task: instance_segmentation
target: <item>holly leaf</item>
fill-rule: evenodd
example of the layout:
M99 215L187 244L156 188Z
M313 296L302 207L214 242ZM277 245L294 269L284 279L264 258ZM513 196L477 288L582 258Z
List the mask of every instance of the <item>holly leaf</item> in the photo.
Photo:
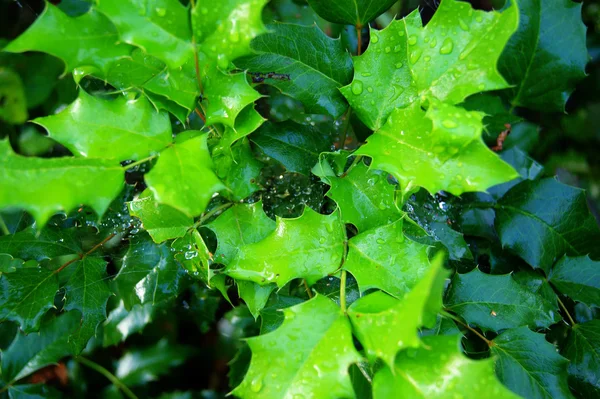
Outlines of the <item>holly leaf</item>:
M261 148L264 153L282 163L288 171L309 175L312 167L316 164L320 153L329 150L330 146L328 140L324 139L323 135L318 129L308 125L304 125L291 121L286 121L279 123L274 123L268 122L262 125L250 138L253 142Z
M328 398L353 397L354 395L348 372L350 365L359 361L360 357L353 345L350 324L338 306L323 296L317 295L311 300L283 310L285 318L283 324L273 332L246 339L253 353L249 369L242 383L233 390L232 394L244 399L249 398L277 398L298 395L327 399ZM331 357L331 353L337 353L335 359ZM294 348L293 352L289 350L291 344Z
M13 273L1 273L0 278L0 321L10 320L19 323L22 331L26 333L37 331L40 327L41 318L50 308L54 307L54 297L59 288L56 273L36 265L33 267L24 267L19 269Z
M392 222L400 218L401 214L395 202L396 186L389 183L387 179L387 173L367 166L361 161L349 168L346 173L337 173L335 168L331 166L330 161L342 165L342 172L347 156L346 152L327 153L320 156L319 162L312 170L313 174L319 176L323 182L331 186L326 195L335 201L340 209L344 223L351 223L361 232Z
M188 216L192 217L200 215L206 208L213 194L224 187L212 169L212 162L206 141L206 134L182 142L178 142L160 153L159 159L150 172L145 175L145 180L158 203L167 205L179 210Z
M198 230L194 228L187 232L187 234L173 242L171 246L171 250L175 251L175 260L194 277L202 281L208 285L214 273L210 268L210 264L212 259L212 254L211 254Z
M100 218L104 213L112 201L121 191L124 181L124 172L118 162L109 160L100 159L56 158L48 159L24 157L13 152L8 140L0 141L0 209L11 208L20 208L32 214L39 226L43 226L55 212L63 210L67 212L82 204L90 205ZM32 180L37 183L32 185Z
M574 325L570 331L566 342L562 348L560 353L570 360L568 367L568 381L573 390L582 397L596 397L600 392L600 320L592 320L585 323Z
M217 240L217 249L215 255L215 261L226 265L230 264L236 257L238 253L245 245L256 243L264 239L275 230L275 222L266 215L261 202L250 204L235 204L206 226L216 234Z
M519 398L501 384L494 374L494 363L492 359L474 360L467 358L462 354L460 342L462 335L423 336L423 346L417 349L409 349L401 352L397 357L393 369L385 367L376 373L373 380L373 399L381 399L395 397L417 397L428 398L432 397L443 398L462 397L466 399L474 399L484 397L491 397L501 399L514 399Z
M331 22L347 25L354 25L360 27L366 26L370 22L391 7L396 2L393 0L384 0L374 2L370 0L336 0L325 2L317 0L308 0L311 7L319 16Z
M46 2L46 7L42 13L26 31L6 46L3 51L19 53L29 51L38 51L48 53L65 61L67 71L71 71L76 68L85 68L105 76L111 63L118 59L128 57L133 47L126 44L118 44L119 38L115 27L108 18L93 8L88 12L72 19L55 6ZM69 44L64 44L67 39Z
M502 74L512 86L506 93L513 106L521 106L542 111L550 111L563 112L568 98L578 82L586 76L585 67L589 59L586 47L586 28L581 18L581 4L568 0L561 0L554 2L540 2L529 0L520 0L517 4L521 15L528 16L520 21L518 29L507 43L499 62L499 68Z
M50 137L66 147L74 154L84 157L124 160L138 160L161 150L172 141L170 121L167 112L157 112L144 97L133 100L121 96L111 101L104 100L91 96L84 90L80 88L78 98L66 108L57 114L49 116L37 118L33 121L47 129Z
M132 216L138 217L141 221L144 228L156 243L160 243L167 240L184 236L194 223L193 218L186 215L170 206L161 204L156 201L149 190L145 190L137 199L128 203L128 208Z
M373 364L379 357L390 367L394 366L396 355L401 349L418 347L422 345L417 330L424 325L431 328L435 325L437 314L442 306L441 298L447 273L443 268L443 256L437 255L433 265L414 287L401 301L380 291L365 296L353 303L348 310L348 314L352 323L356 336L364 347L368 358Z
M11 235L0 236L0 253L10 254L12 256L26 261L33 259L39 261L82 252L81 244L77 238L77 229L60 229L49 225L38 231L33 227L28 227Z
M23 83L19 75L10 69L6 68L0 68L0 96L3 100L0 106L0 120L3 120L11 124L22 124L26 122L28 118L27 103L24 90Z
M327 113L334 117L340 116L347 108L347 104L338 89L350 82L352 74L352 60L339 39L330 39L316 26L307 27L298 25L277 23L269 26L269 33L261 35L252 41L251 46L256 55L241 58L236 61L237 66L247 70L261 79L266 83L275 87L285 94L297 99L302 102L307 113ZM268 74L272 72L279 75L273 76Z
M497 207L495 225L503 247L509 249L535 268L541 268L547 273L554 262L564 255L574 256L590 254L594 257L600 255L600 248L597 244L600 239L600 232L595 219L588 210L585 194L583 190L565 185L551 177L537 181L526 180L514 187L501 198ZM532 241L530 237L538 237ZM564 216L558 219L556 215Z
M217 175L223 182L228 189L223 195L235 201L242 200L261 188L257 183L263 163L256 159L253 154L247 139L243 139L234 143L231 147L219 145L212 150L212 158L215 165L215 170Z
M427 254L427 246L405 238L402 229L403 223L401 219L394 223L368 230L350 239L348 243L348 255L343 267L355 277L362 293L371 289L380 289L398 298L402 298L406 294L421 280L430 268L429 260Z
M439 6L430 22L423 28L418 9L403 19L393 21L382 31L371 31L370 45L364 54L354 58L355 74L351 84L343 87L341 91L363 123L373 130L381 128L395 109L406 107L423 97L431 97L453 104L461 103L466 97L479 92L507 88L507 83L497 70L496 64L506 43L518 26L518 10L513 5L501 13L473 10L470 4L464 2L445 0Z
M322 215L305 206L303 214L299 217L292 219L277 218L275 230L260 241L242 246L233 260L226 269L225 273L234 278L256 282L263 285L274 281L280 288L294 278L304 278L310 286L321 278L336 271L340 267L344 250L345 231L338 211L328 215Z
M470 324L475 325L485 330L499 331L503 329L524 326L528 326L532 328L547 328L551 325L561 320L556 301L531 291L524 284L533 276L523 276L520 283L516 281L511 274L501 275L491 275L483 273L477 268L466 274L455 274L452 279L450 288L446 294L446 308L460 315Z
M67 341L70 334L78 328L80 318L77 312L68 312L57 317L53 317L42 324L39 333L33 334L26 334L20 331L14 340L8 348L2 352L1 367L3 380L9 384L24 378L38 370L55 363L64 357L71 355L71 348Z
M490 349L496 359L495 368L496 373L501 382L514 392L525 398L544 398L548 399L561 398L573 398L567 383L567 369L568 361L557 353L556 347L547 341L543 334L534 333L526 327L522 327L507 330L493 340Z
M416 185L426 188L431 194L443 190L458 196L465 192L484 191L491 186L509 181L519 176L511 166L505 163L485 145L481 138L482 128L482 114L469 111L436 101L431 101L429 109L424 112L416 102L406 108L393 111L386 125L369 137L366 144L357 150L356 155L365 155L372 158L371 168L383 170L390 173L398 179L403 190L407 192Z
M238 289L238 293L241 299L243 299L254 318L257 319L261 311L265 306L271 294L276 288L276 284L270 284L262 286L256 283L248 281L238 280L237 283Z
M591 307L600 307L600 262L591 260L589 256L571 257L565 256L558 261L552 268L548 276L548 280L558 291L576 301L581 302Z
M193 47L191 41L191 28L187 9L178 0L134 0L103 0L97 2L96 8L108 17L115 25L119 33L119 38L126 43L139 47L149 54L158 58L174 69L179 67L193 56Z
M186 285L186 272L175 262L174 253L166 244L155 244L149 237L139 234L131 242L130 247L123 259L121 267L115 279L115 283L127 309L131 309L134 304L143 304L150 303L154 305L160 304L176 298Z
M87 256L72 265L73 271L65 287L65 296L66 300L65 311L76 310L80 312L81 316L79 328L75 332L70 335L68 340L74 354L79 354L86 346L90 338L95 337L97 326L106 319L106 306L109 297L113 294L108 285L108 277L106 273L106 262L101 258Z
M228 0L211 4L199 3L192 9L191 20L194 32L201 51L212 59L217 61L219 68L227 70L230 62L237 58L251 53L250 46L251 40L267 31L262 21L262 10L268 0ZM208 18L208 14L218 16L220 18Z

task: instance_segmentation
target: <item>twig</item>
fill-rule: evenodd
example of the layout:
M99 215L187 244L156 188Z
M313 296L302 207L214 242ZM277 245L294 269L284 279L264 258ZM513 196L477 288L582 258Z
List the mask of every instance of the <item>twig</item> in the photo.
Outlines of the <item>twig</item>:
M447 312L442 310L440 313L441 315L451 319L455 321L463 326L483 340L490 347L494 345L493 342L484 337L483 335L476 330L471 327L467 324L463 322L457 317Z
M137 161L127 165L123 166L124 171L125 170L128 170L134 167L144 163L157 157L158 157L158 154L155 154Z
M55 270L53 274L57 274L65 268L76 261L84 259L87 256L94 252L111 239L117 234L113 233L112 233L104 239L99 243L95 245L95 246L85 253L81 254L78 254L78 258L73 259L65 263L57 269Z
M233 205L233 203L227 203L219 206L208 212L204 215L195 223L193 227L194 229L202 225L205 221L209 219L217 213Z
M81 356L75 358L76 361L96 371L104 376L113 384L123 392L128 398L133 399L138 399L136 395L122 382L113 374L105 368L98 364L92 361Z
M313 295L310 289L306 280L307 279L303 279L303 283L307 294L309 298L313 299Z
M360 156L356 156L351 164L346 171L341 174L343 175L340 175L340 178L342 178L346 177L351 170L352 169L362 160L362 155L358 155Z
M568 311L566 307L557 294L557 299L560 306L565 313L570 322L571 326L574 326L576 323Z
M358 24L354 26L355 27L357 35L357 55L361 55L362 53L362 25Z
M346 280L347 274L346 270L342 270L340 278L340 306L344 314L346 314L347 310L346 303Z

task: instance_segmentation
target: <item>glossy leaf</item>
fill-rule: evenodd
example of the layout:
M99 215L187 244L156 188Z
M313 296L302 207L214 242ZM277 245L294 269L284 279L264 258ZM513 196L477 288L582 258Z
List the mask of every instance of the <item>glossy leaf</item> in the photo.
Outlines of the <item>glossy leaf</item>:
M106 16L93 9L87 13L75 18L70 17L51 4L46 3L46 8L29 29L3 49L3 51L15 52L38 51L48 53L61 59L65 62L67 71L82 67L97 71L102 75L106 74L110 63L118 59L127 57L133 48L126 44L118 44L119 38L115 27ZM64 43L68 39L68 46Z
M0 96L3 100L0 106L0 119L12 124L21 124L26 122L28 118L27 105L22 81L18 74L7 68L0 68Z
M145 180L158 203L167 205L179 210L185 214L192 217L200 215L205 209L213 194L224 187L217 177L212 169L212 163L206 142L206 135L202 135L183 142L177 143L160 153L159 159L151 171L145 175Z
M417 330L423 326L434 327L437 313L442 307L441 298L444 287L444 281L447 275L442 266L442 257L438 256L434 262L434 266L423 276L409 293L401 300L396 299L380 291L368 295L353 303L348 311L356 336L364 347L369 360L374 363L377 358L381 358L389 367L393 367L397 352L406 348L415 348L422 345Z
M276 284L260 285L254 282L239 280L241 281L237 281L239 297L243 299L252 315L257 319L261 311L265 306L271 294L276 288Z
M344 266L357 280L361 292L373 289L380 289L398 298L402 298L406 294L421 280L430 268L430 264L427 254L427 246L411 240L405 237L402 230L403 222L400 220L394 223L368 230L350 239L348 243L348 254Z
M29 333L38 330L40 326L41 318L48 310L54 306L54 297L59 288L56 274L51 271L36 265L35 267L24 267L13 273L3 273L0 277L0 320L11 320L17 322L25 333Z
M281 287L294 278L303 278L311 285L321 278L336 271L340 267L342 259L345 234L338 211L328 216L320 214L305 206L304 212L300 217L293 219L277 218L275 230L260 241L242 246L234 259L226 269L226 273L233 278L247 280L262 284L274 282Z
M476 269L471 272L464 274L455 274L452 279L451 285L446 295L445 305L447 309L459 314L470 324L475 325L485 330L499 331L508 328L514 328L522 326L529 326L533 328L546 328L560 320L556 300L551 301L543 296L529 290L522 284L528 279L524 277L522 282L517 282L510 274L502 275L488 275Z
M536 0L518 0L520 15L527 16L520 19L518 29L508 42L499 63L499 68L503 75L513 87L507 91L507 96L514 106L522 106L543 111L564 111L565 104L576 84L586 76L585 67L589 59L586 47L586 28L581 19L581 4L570 0L559 0L551 2Z
M155 242L160 243L169 239L181 237L194 225L193 218L167 205L159 204L154 198L149 190L145 190L138 199L128 203L128 207L131 215L139 218L142 222L144 228L150 235Z
M76 310L80 312L81 316L79 328L70 336L68 340L74 354L79 354L86 346L90 338L95 337L97 326L106 319L106 306L108 299L112 294L108 282L108 277L106 273L106 262L101 258L87 256L70 266L73 271L70 278L65 287L65 295L66 299L65 310L70 311Z
M371 167L389 172L399 180L402 189L406 192L415 186L425 187L431 194L443 189L455 195L473 191L484 191L491 186L509 181L519 176L516 172L489 149L481 140L482 126L482 114L465 110L435 101L425 113L416 102L407 108L393 111L384 127L368 138L367 143L358 150L355 154L373 157Z
M136 304L128 311L122 300L118 306L110 312L106 321L103 325L103 346L106 347L119 344L127 339L131 335L142 331L152 320L155 313L155 309L151 303L147 303L143 305Z
M561 349L561 354L568 358L570 362L568 366L568 376L569 385L580 395L584 397L594 397L600 393L600 320L592 320L585 323L575 325L570 331L566 343Z
M115 25L119 33L119 38L126 43L139 47L149 54L155 56L173 68L179 67L194 55L191 40L191 30L187 9L178 0L103 0L97 2L96 8L108 17Z
M430 22L423 28L420 13L416 10L402 20L394 21L382 31L371 30L370 45L364 54L354 58L355 70L353 83L342 88L342 92L363 123L373 130L381 128L395 108L405 108L425 96L433 97L451 104L461 103L467 96L480 92L506 88L507 84L495 67L505 44L518 26L518 10L513 6L500 13L473 10L468 3L451 0L444 0L440 5Z
M32 227L26 228L12 235L0 236L0 253L9 254L16 258L27 260L33 259L39 261L82 252L81 243L77 240L75 229L70 230L57 228L52 226L47 226L39 231Z
M591 307L600 307L600 262L591 260L588 256L572 257L565 256L558 261L552 268L548 276L548 280L558 291L576 301L582 302Z
M525 398L574 398L569 390L567 382L567 360L558 354L555 346L545 340L544 335L532 332L526 326L505 331L493 340L490 349L496 360L495 370L501 382L514 392Z
M172 243L171 250L175 250L175 259L189 274L208 285L214 273L210 268L210 264L212 256L199 232L193 228L188 231L186 235L176 240Z
M262 35L252 41L251 46L257 55L242 58L235 62L237 66L259 76L273 72L282 75L275 79L267 77L264 82L276 87L284 93L301 101L308 113L327 113L335 117L340 116L347 108L346 102L338 89L351 81L352 63L350 57L344 49L341 41L329 38L315 26L305 27L297 25L278 23L269 27L270 32Z
M133 101L123 96L109 102L92 96L80 88L78 99L58 114L34 119L34 122L42 126L48 130L50 137L67 147L73 154L85 157L124 160L135 160L143 158L161 150L171 142L171 129L168 115L164 112L157 112L143 96Z
M244 139L236 142L230 147L220 145L213 150L212 157L215 167L215 171L217 175L228 188L223 195L234 200L242 200L260 189L257 183L263 164L258 160L254 156L248 140Z
M541 268L547 272L554 262L564 255L574 256L591 254L597 257L600 249L597 244L600 239L600 231L594 218L589 212L584 192L579 189L565 185L552 178L537 181L524 181L508 191L500 201L496 211L496 228L503 246L511 250L535 268ZM538 237L532 241L530 237Z
M383 0L374 2L370 0L335 0L329 1L309 0L309 3L313 10L323 18L329 21L341 24L350 25L355 25L360 27L365 26L372 20L380 15L394 4L394 0Z
M54 213L62 210L69 211L82 204L90 205L100 217L104 213L112 201L122 189L124 173L118 162L100 159L57 158L49 159L23 157L14 153L8 141L0 141L0 208L19 208L28 211L35 218L39 225L43 226ZM31 185L30 181L35 181L36 185Z
M327 154L321 156L317 165L313 168L312 172L321 178L323 182L331 186L326 195L334 200L340 209L343 221L354 225L361 232L392 222L400 218L401 214L395 203L396 187L387 182L387 173L373 168L369 169L363 162L359 162L345 173L337 173L329 162L330 157L335 162L345 163L347 153L342 152L337 154Z
M334 303L319 294L311 300L284 310L285 319L282 325L273 332L246 340L253 352L250 367L243 381L232 393L241 398L277 398L298 395L330 399L354 396L348 372L349 366L361 359L353 345L350 324L341 311ZM334 360L329 354L333 352L337 354ZM289 351L289 345L293 345L294 351Z
M78 312L68 312L63 315L51 318L41 325L39 334L27 334L19 333L8 349L3 351L1 365L3 381L9 382L21 379L47 366L58 362L62 358L71 354L71 347L67 341L70 334L77 329L80 319Z
M466 357L461 353L460 344L460 335L451 336L432 336L423 338L423 346L418 349L410 349L402 352L398 355L393 370L386 367L376 373L373 382L374 399L382 399L396 397L403 397L451 399L459 396L468 399L475 399L485 397L491 397L499 399L515 399L519 397L511 392L498 381L494 374L493 359L488 359L476 361Z

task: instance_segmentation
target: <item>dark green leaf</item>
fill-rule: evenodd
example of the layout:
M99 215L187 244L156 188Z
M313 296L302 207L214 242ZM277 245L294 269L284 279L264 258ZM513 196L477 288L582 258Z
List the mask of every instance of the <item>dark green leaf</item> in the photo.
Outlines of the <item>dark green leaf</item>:
M563 347L561 353L571 361L568 367L569 379L569 385L582 397L594 397L600 394L600 320L591 320L591 321L573 326Z
M309 0L309 3L316 13L323 18L329 21L341 24L354 25L359 27L366 26L369 22L377 17L389 8L396 1L392 0L382 0L378 1L366 0L333 0L329 1Z

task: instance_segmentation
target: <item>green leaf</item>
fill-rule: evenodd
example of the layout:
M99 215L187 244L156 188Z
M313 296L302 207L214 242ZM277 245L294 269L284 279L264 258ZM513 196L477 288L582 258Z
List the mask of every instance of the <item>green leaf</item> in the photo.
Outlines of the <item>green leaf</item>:
M170 249L175 251L175 260L194 277L202 281L208 285L214 273L210 268L210 264L212 256L199 232L195 229L190 229L187 234L173 242Z
M355 277L362 292L372 289L380 289L400 299L420 281L430 268L427 252L427 246L413 241L405 237L402 231L403 222L400 220L394 223L368 230L350 239L348 243L348 255L343 267Z
M502 74L513 87L506 92L514 106L522 106L537 110L563 112L568 98L578 82L586 76L585 67L589 59L586 47L586 28L581 18L581 4L568 0L560 0L549 2L534 0L519 0L517 4L522 16L517 32L509 40L499 61L499 68Z
M374 19L391 7L396 2L393 0L383 0L374 2L371 0L334 0L325 2L317 0L308 0L311 7L319 16L329 21L341 24L350 25L354 25L360 27L365 26Z
M573 326L569 334L566 342L562 348L561 353L570 360L568 368L569 379L569 385L582 397L596 397L600 392L600 320L591 320L591 321Z
M197 42L200 44L200 50L212 59L216 60L219 67L224 70L228 68L230 62L237 58L251 53L250 46L251 40L266 31L262 21L262 9L268 0L225 0L209 4L200 2L192 9L191 20ZM217 16L219 18L213 18L208 15Z
M26 122L28 118L27 105L22 81L18 74L7 68L0 68L0 120L3 120L11 124L21 124Z
M313 168L312 172L321 178L323 182L331 186L326 195L334 200L340 209L344 223L351 223L361 232L395 221L402 215L397 207L395 201L396 186L389 184L386 173L366 166L362 161L356 164L344 174L336 172L329 163L329 159L336 163L345 163L347 154L345 152L335 153L329 153L321 156L317 165Z
M452 336L432 336L423 338L423 346L418 349L411 349L401 352L396 359L394 370L386 367L376 373L373 382L374 399L381 399L397 397L416 398L432 398L449 399L459 397L467 399L474 399L486 397L498 399L514 399L519 398L501 384L494 374L493 359L475 361L465 357L462 353L460 347L461 335Z
M490 349L492 353L496 358L495 371L501 382L514 392L525 398L544 398L548 399L561 398L574 398L569 390L567 382L567 360L558 354L555 346L545 340L544 335L532 332L526 326L505 331L493 340Z
M177 0L103 0L97 2L96 8L108 17L116 26L121 40L132 45L139 47L149 54L158 58L174 69L179 67L194 55L191 40L191 28L188 15L188 9Z
M350 82L352 74L352 62L350 56L345 50L341 41L329 38L316 26L306 27L298 25L277 23L268 27L271 32L261 35L251 42L251 46L257 55L242 58L237 61L235 65L257 75L274 72L283 76L275 79L269 78L265 79L265 83L277 87L281 92L301 101L307 113L327 113L334 117L340 116L347 108L347 103L337 89Z
M275 123L268 122L264 124L250 137L253 142L261 148L264 153L282 163L288 171L309 175L312 167L318 162L320 152L329 150L330 146L327 140L325 140L322 133L316 128L309 125L304 125L296 123L292 121L285 121L287 122Z
M12 273L14 272L23 265L23 261L19 259L14 259L10 254L0 253L0 273Z
M13 273L3 273L0 277L0 321L11 320L20 324L22 330L26 333L37 331L40 326L41 317L51 308L54 307L54 299L55 295L58 290L58 281L55 273L39 266L33 267L24 267Z
M67 341L70 333L77 329L80 319L78 312L68 312L60 316L51 318L42 324L39 333L31 334L18 333L15 339L7 350L3 351L1 367L3 380L7 382L13 382L21 379L49 365L56 363L62 358L71 354L71 348Z
M162 375L167 373L169 369L180 365L195 352L192 347L170 343L166 339L162 339L156 345L127 352L118 362L115 375L121 382L127 386L134 386L146 384L150 382L155 381Z
M535 268L540 268L547 272L554 263L565 254L572 256L592 254L592 256L599 256L600 248L597 244L600 239L600 232L595 219L589 212L584 191L580 189L565 185L552 178L537 181L524 181L507 192L496 207L496 228L503 247L509 249ZM530 237L537 237L533 241Z
M103 76L107 73L109 64L120 58L128 57L133 47L126 44L117 44L119 40L117 31L112 23L105 16L94 9L76 18L69 17L52 4L46 3L46 8L29 29L5 47L3 51L13 52L40 51L56 56L65 62L67 71L82 67L97 71Z
M329 398L354 397L348 371L350 365L359 361L360 357L353 345L350 324L339 308L331 301L322 296L318 295L311 300L284 310L285 319L282 325L273 332L247 339L252 352L250 367L242 383L231 392L241 398L277 398L301 395L308 397ZM330 353L336 353L336 357L332 358Z
M431 268L402 300L396 299L380 291L368 295L353 303L348 311L356 336L364 347L369 360L373 363L380 357L389 367L393 367L396 354L402 349L422 346L418 333L418 329L425 325L432 328L435 323L437 314L443 305L441 300L447 273L443 268L443 256L438 256Z
M238 289L238 293L241 299L243 299L252 315L253 315L256 320L260 314L260 312L265 306L271 294L276 288L276 284L270 284L262 286L256 283L247 281L240 280L237 281Z
M124 171L116 161L100 159L58 158L47 159L23 157L14 153L8 141L0 141L0 209L7 208L18 208L23 209L32 214L39 226L43 226L54 213L63 210L67 212L82 204L90 205L100 217L104 213L112 201L119 193L123 187ZM36 184L32 185L33 180Z
M167 205L179 210L191 217L200 215L206 208L213 194L224 187L212 170L212 162L206 141L206 134L173 145L160 153L159 159L150 172L145 175L145 180L158 203Z
M600 307L600 262L591 260L589 256L571 257L564 256L552 268L548 276L548 280L558 291L576 301L581 302L589 306Z
M106 321L103 325L103 347L113 346L125 341L131 335L143 331L144 327L151 322L155 313L155 309L151 303L147 303L143 305L136 304L129 310L127 310L123 301L120 301L118 307L114 309L110 312Z
M123 259L122 266L114 280L127 309L131 309L134 304L143 304L150 303L155 305L175 299L185 287L186 272L174 261L174 254L166 244L157 245L148 237L140 234L133 239L128 250Z
M106 306L108 299L112 294L108 284L108 277L106 273L106 262L101 258L87 256L71 265L73 272L65 287L66 290L65 295L66 299L65 310L78 310L81 314L81 320L79 328L68 338L74 354L79 354L86 346L90 338L95 337L97 326L106 319Z
M424 96L433 97L451 104L461 103L466 97L479 92L506 88L507 84L496 68L496 63L506 43L518 25L518 9L513 6L500 13L473 10L468 3L451 0L445 0L440 5L430 22L423 28L418 9L401 20L394 21L382 31L372 31L369 47L363 55L354 58L355 71L354 79L350 85L343 87L341 91L361 120L374 131L383 126L394 109L406 107Z
M157 244L167 240L184 236L194 223L193 218L186 215L170 206L161 204L156 201L149 190L145 190L136 200L128 203L128 207L131 215L137 217L142 221L143 227Z
M161 150L172 142L171 129L168 114L164 112L157 112L144 97L132 100L122 96L112 101L107 101L92 96L80 88L78 99L56 115L37 118L33 121L47 129L50 137L66 147L74 154L85 157L124 160L138 160Z
M532 276L524 276L518 283L511 274L501 275L491 275L483 273L477 268L466 274L455 274L452 279L451 285L446 295L446 308L461 315L470 324L475 325L485 330L499 331L503 329L524 326L529 326L533 328L546 328L561 320L556 302L529 290L525 285Z
M81 244L76 237L76 229L61 229L51 226L47 226L39 231L32 227L26 228L12 235L0 236L0 253L5 253L26 261L33 259L39 261L82 252Z
M321 278L336 271L340 267L344 250L345 231L338 212L328 215L320 214L305 206L304 212L300 217L293 219L277 218L275 230L259 242L242 245L234 259L228 266L225 272L233 278L247 280L262 284L274 282L281 287L294 278L303 278L311 285Z
M38 383L36 384L25 384L13 385L8 388L8 394L11 399L58 399L62 397L62 393L51 386L43 384Z
M217 240L217 249L215 255L215 262L221 263L228 266L236 257L238 253L244 245L256 243L264 239L275 230L275 222L264 213L262 202L258 202L251 204L235 204L224 212L217 218L206 226L216 234Z
M517 173L488 148L481 139L482 127L482 114L468 111L436 101L432 101L428 110L424 112L416 102L407 108L393 111L385 126L368 138L367 143L354 154L373 157L371 167L389 172L398 179L403 190L407 192L416 185L426 188L431 194L443 190L458 196L464 192L483 191L494 185L506 182L518 177Z
M263 163L256 159L253 154L248 139L243 139L236 142L230 147L220 145L213 150L212 157L215 167L216 174L223 182L229 190L224 192L223 195L237 201L242 200L261 188L257 183Z

